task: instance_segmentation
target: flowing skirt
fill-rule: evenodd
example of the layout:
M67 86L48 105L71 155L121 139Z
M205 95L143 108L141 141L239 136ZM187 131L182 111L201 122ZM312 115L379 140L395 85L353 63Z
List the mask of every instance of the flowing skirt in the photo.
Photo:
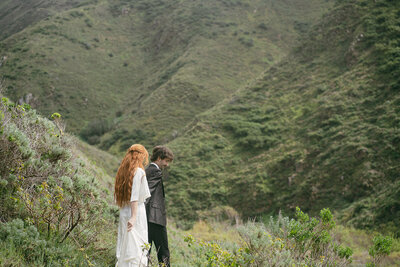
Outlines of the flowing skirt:
M118 232L117 253L117 260L116 267L143 267L147 266L148 262L148 251L149 247L148 242L148 234L146 213L144 203L139 203L138 205L137 218L136 223L133 227L131 231L127 232L127 224L130 217L130 206L124 207L120 210L120 216Z

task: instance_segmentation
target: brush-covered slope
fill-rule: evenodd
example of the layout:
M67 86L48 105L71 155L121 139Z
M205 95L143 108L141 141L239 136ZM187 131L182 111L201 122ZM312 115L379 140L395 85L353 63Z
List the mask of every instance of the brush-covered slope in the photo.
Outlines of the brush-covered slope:
M58 13L0 42L0 54L3 58L0 70L6 86L6 95L15 100L27 101L46 116L57 110L64 116L69 130L82 135L90 143L115 152L126 149L128 145L134 142L153 144L170 140L181 133L181 129L199 113L206 110L257 76L266 68L283 57L297 42L298 37L330 6L332 1L319 0L217 1L149 0L131 1L121 0L113 1L104 0L91 2L83 6Z
M2 40L17 32L21 31L28 26L57 13L75 7L81 7L97 0L59 0L55 1L49 0L4 0L0 2L0 40Z
M54 121L50 121L37 114L29 105L16 105L3 96L0 102L0 199L2 204L0 208L0 266L48 266L83 265L109 266L115 263L116 217L118 210L113 202L111 185L114 179L107 174L108 165L94 164L93 159L106 158L110 163L115 160L104 152L94 152L89 148L81 152L75 138L63 133L63 123L55 113Z
M221 104L197 117L195 122L187 127L185 134L169 144L177 154L167 187L168 202L171 215L185 219L196 219L200 210L209 210L220 205L230 205L246 216L254 216L280 210L291 211L297 206L314 213L323 207L329 207L336 211L341 211L342 219L364 227L392 226L398 231L400 216L400 164L400 131L399 56L398 52L400 12L398 1L367 1L342 1L314 27L301 46L293 51L285 60L266 71L264 75L252 85L243 88Z

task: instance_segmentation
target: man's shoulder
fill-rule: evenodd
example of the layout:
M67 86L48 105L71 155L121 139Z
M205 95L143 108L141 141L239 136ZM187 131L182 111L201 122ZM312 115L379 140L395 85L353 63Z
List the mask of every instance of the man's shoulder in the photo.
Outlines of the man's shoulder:
M146 168L146 170L145 168L146 173L157 171L159 169L153 164L149 164Z
M145 172L146 172L146 176L148 177L157 176L161 175L162 171L155 166L154 164L149 164L151 165L147 166Z
M151 170L157 167L153 164L149 164L145 169L146 171Z

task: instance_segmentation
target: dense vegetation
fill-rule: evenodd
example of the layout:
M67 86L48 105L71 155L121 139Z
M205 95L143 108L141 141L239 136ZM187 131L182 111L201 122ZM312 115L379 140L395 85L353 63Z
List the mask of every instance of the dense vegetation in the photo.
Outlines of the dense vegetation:
M43 19L62 11L77 7L81 7L98 0L60 0L56 1L46 0L39 1L33 0L3 0L0 4L0 40L6 39L6 38Z
M108 230L115 228L114 223L117 208L108 204L111 202L111 192L105 187L100 186L98 176L92 172L105 174L100 170L96 170L92 165L85 165L86 158L77 157L72 151L73 139L64 133L60 115L54 114L54 123L41 117L27 105L16 105L3 96L0 105L0 197L2 204L0 208L0 220L1 266L23 266L30 265L63 266L70 265L74 266L84 263L88 265L99 262L112 264L114 257L113 240L112 236L115 232Z
M342 221L360 227L387 229L399 235L400 215L400 182L399 177L400 142L399 121L400 115L399 80L397 75L399 55L394 52L398 50L399 34L399 3L395 1L344 1L338 3L304 39L303 44L294 50L285 60L266 71L264 75L253 84L243 88L231 97L214 108L196 117L195 121L187 127L185 135L173 141L171 145L179 157L171 170L167 193L171 199L169 209L174 217L196 220L200 210L209 210L220 205L230 205L245 216L261 215L282 209L290 213L296 205L313 214L326 206L337 212Z
M82 155L78 157L75 153L74 139L64 133L60 114L54 113L50 121L38 115L27 105L16 105L3 96L0 103L0 189L2 206L0 212L0 266L111 266L115 262L114 251L116 239L117 219L116 207L111 205L110 192L107 187L111 179L101 168L91 165L89 159ZM333 265L346 265L351 262L353 252L351 248L340 245L332 233L335 223L329 209L322 210L319 218L312 218L298 209L295 220L280 216L276 220L271 218L268 224L250 222L233 229L228 221L213 224L230 230L230 238L227 242L195 240L192 234L196 235L196 230L186 234L170 225L170 237L172 253L172 263L176 266L203 266L209 264L219 266L254 266L298 264L311 264L316 266ZM377 236L374 240L374 245L370 248L371 262L380 263L392 250L393 240L387 237ZM93 149L80 144L81 150L98 159L107 157L95 150L96 155L86 152ZM153 254L151 266L156 266L156 258ZM209 230L199 232L204 237Z
M353 251L348 247L344 247L332 241L331 230L335 227L335 223L332 219L332 215L328 209L321 210L321 218L310 218L297 207L296 219L290 220L286 217L279 216L277 220L271 219L268 225L260 223L249 222L245 225L238 228L238 232L242 239L241 245L233 254L223 249L217 244L201 242L196 244L192 236L185 237L185 240L189 246L198 245L198 255L193 260L201 266L203 262L207 262L212 266L312 266L345 266L351 263L351 258Z
M332 1L303 0L275 1L207 1L161 0L131 1L125 0L63 1L43 1L30 13L33 1L2 1L0 10L12 10L12 18L23 17L17 26L9 28L11 16L0 18L0 70L6 86L5 94L21 105L2 97L0 108L0 265L26 266L113 265L116 236L117 208L111 204L112 177L118 166L118 159L76 139L65 132L65 125L87 142L117 154L133 143L140 142L149 147L160 142L168 144L177 155L166 182L167 208L171 221L169 228L173 264L177 266L217 265L222 266L263 266L277 263L320 266L350 264L354 250L353 263L376 265L394 249L396 254L385 264L398 264L400 246L397 239L371 233L378 230L398 238L400 234L400 52L400 2L391 0L338 0L327 13ZM330 209L343 226L335 229ZM52 121L40 116L24 101L30 103ZM280 211L296 219L284 217L272 218ZM200 224L200 239L193 233ZM248 218L256 218L256 222L244 223ZM317 25L312 23L324 13Z
M142 0L138 1L118 0L79 1L83 6L75 5L75 1L43 1L41 10L58 10L59 12L0 42L0 58L5 57L0 68L5 83L6 95L15 101L27 101L46 117L56 111L60 112L67 123L67 130L81 135L84 140L101 148L116 153L123 151L134 141L149 145L169 141L182 133L182 129L195 115L208 109L257 76L265 69L282 58L313 23L330 6L332 1L319 0L259 1L230 1ZM13 17L26 17L22 7L15 10ZM3 6L14 5L7 0ZM64 2L68 3L69 8L65 8Z

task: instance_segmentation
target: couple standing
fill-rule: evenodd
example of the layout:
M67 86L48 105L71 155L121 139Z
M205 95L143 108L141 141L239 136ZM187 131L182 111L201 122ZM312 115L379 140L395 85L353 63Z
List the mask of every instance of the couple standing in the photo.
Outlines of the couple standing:
M161 266L170 266L169 260L170 254L169 254L166 224L165 197L163 182L163 175L162 171L174 158L173 153L166 146L156 146L153 150L150 164L144 171L144 166L148 165L148 153L144 146L136 144L130 147L121 163L116 175L114 196L117 204L120 208L120 212L117 247L116 251L117 261L116 266L121 267L147 266L149 256L152 243L154 242L157 252L158 261Z

